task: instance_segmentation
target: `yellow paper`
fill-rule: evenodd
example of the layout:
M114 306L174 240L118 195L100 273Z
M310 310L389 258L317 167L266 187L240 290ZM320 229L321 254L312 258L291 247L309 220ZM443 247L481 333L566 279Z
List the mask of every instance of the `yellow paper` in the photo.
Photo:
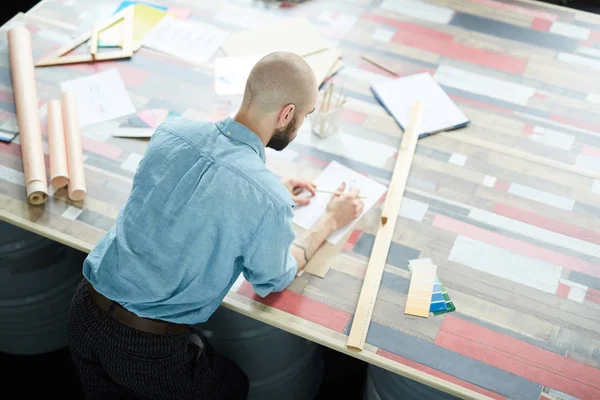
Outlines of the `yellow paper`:
M143 40L146 35L168 12L140 3L134 5L133 51L137 51L140 48ZM123 43L123 35L122 28L123 21L119 21L100 33L99 38L100 42L99 46L104 47L117 46L122 47Z

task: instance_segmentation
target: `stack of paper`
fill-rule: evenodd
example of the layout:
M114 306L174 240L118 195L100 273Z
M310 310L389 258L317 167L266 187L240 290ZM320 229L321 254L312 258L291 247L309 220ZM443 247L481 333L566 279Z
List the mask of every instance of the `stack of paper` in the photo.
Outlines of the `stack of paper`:
M134 2L124 2L116 9L115 14L128 7L133 7L134 11L133 32L133 50L136 51L141 47L142 41L145 36L163 17L167 15L166 11L154 6L141 3L137 4ZM123 29L124 23L120 21L100 33L99 38L98 47L123 47Z
M227 57L217 61L215 68L217 94L238 94L243 93L243 85L239 82L245 82L251 69L260 58L275 51L285 51L301 55L313 69L319 85L342 68L343 64L341 49L332 47L324 40L316 28L304 16L284 19L265 27L253 28L238 32L229 36L221 46ZM230 84L226 82L235 82Z
M166 16L170 16L182 20L186 20L189 16L191 9L172 8L144 2L132 1L121 1L119 6L112 12L112 15L119 13L128 7L133 7L134 12L133 31L133 51L139 50L146 35ZM98 47L123 47L123 21L119 21L108 28L99 33ZM97 10L103 18L108 18L110 15L105 15L107 8L112 6L110 3ZM102 22L103 20L90 22Z

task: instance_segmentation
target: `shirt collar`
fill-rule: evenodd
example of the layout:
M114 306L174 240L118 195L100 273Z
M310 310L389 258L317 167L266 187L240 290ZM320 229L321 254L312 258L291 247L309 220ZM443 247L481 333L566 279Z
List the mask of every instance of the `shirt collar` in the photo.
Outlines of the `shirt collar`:
M229 117L217 122L216 125L220 132L229 138L244 143L254 150L259 156L264 163L265 161L265 147L263 143L260 139L257 134L256 134L245 126L235 121L230 117Z

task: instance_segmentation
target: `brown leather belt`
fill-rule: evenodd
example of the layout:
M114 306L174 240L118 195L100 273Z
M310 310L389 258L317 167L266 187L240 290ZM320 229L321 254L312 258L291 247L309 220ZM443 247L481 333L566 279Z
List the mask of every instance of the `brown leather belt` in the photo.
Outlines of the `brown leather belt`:
M95 290L91 284L88 284L92 296L95 301L102 309L110 314L116 320L132 328L149 333L161 335L167 335L169 334L176 335L190 332L188 325L170 323L165 321L156 320L140 317L122 307L117 303L107 298Z

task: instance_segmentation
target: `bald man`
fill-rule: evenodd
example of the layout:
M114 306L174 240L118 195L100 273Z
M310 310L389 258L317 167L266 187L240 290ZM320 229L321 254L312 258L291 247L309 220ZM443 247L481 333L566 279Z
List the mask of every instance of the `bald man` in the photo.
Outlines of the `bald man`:
M314 110L318 88L313 72L302 57L280 51L266 56L257 63L249 75L241 107L233 119L229 117L215 123L198 122L180 118L168 120L157 128L134 177L130 195L112 227L89 254L83 265L84 278L74 295L69 316L69 347L87 399L245 399L250 385L245 374L237 365L214 350L206 339L190 326L207 321L241 273L258 295L263 297L286 288L331 233L349 223L361 213L363 206L357 191L330 198L326 211L315 225L299 238L295 236L292 224L293 209L311 199L294 197L297 190L305 189L315 195L315 187L311 182L290 178L278 179L265 167L265 146L281 151L292 141L306 116Z

